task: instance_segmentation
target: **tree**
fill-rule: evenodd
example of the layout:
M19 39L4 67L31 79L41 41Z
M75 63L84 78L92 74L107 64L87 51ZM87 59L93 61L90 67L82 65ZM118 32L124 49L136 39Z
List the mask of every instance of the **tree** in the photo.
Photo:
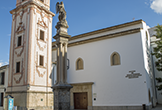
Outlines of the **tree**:
M155 42L157 46L154 48L154 53L152 54L156 56L155 57L157 58L157 61L155 63L156 67L158 71L162 71L162 25L159 25L159 23L156 27L155 32L156 30L156 35L155 36L157 40L156 42ZM162 78L156 78L157 82L160 83L162 82ZM161 84L157 86L158 90L162 90L162 84Z

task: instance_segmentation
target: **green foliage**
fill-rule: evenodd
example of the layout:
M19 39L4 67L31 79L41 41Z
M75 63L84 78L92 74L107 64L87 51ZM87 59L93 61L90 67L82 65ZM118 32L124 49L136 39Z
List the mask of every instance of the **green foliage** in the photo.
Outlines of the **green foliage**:
M162 71L162 26L159 25L159 23L156 27L155 32L156 30L156 36L155 34L157 41L155 42L157 45L158 46L154 48L154 51L153 56L154 54L157 59L158 59L155 63L156 67L158 71ZM156 78L157 82L160 83L162 82L162 78ZM158 87L157 85L158 90L162 90L162 85L161 83Z
M155 35L158 40L155 42L157 45L158 46L154 48L154 53L152 54L156 56L155 57L159 60L155 62L156 67L158 71L162 71L162 26L158 25L157 24L155 31L156 31L156 35Z
M162 84L158 86L156 86L159 91L162 90Z

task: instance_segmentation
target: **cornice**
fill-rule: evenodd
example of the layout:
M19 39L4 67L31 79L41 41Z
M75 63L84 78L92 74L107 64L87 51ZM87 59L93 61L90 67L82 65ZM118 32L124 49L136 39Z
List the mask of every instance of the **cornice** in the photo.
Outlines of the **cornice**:
M10 65L5 65L1 67L0 66L0 70L5 69Z
M47 13L53 16L54 18L55 14L46 8L42 6L39 5L39 4L34 1L29 1L27 2L22 5L21 5L10 11L11 14L15 14L13 13L17 11L21 8L22 8L26 7L30 5L35 5L42 10L43 10Z
M137 29L133 29L125 31L115 33L101 36L97 37L84 40L75 42L73 43L68 44L68 47L79 45L83 44L97 41L107 39L121 36L126 35L132 34L135 33L140 32L141 28L135 28Z
M79 85L77 86L86 85L93 85L95 83L93 82L84 82L80 83L71 83L69 84L73 86L76 85L74 86Z
M69 43L68 46L69 47L83 44L93 42L107 39L121 36L126 35L133 34L134 33L141 32L139 31L143 28L135 28L137 29L133 29L125 31L115 33L111 34L107 34L107 35L100 36L93 38L88 39L79 41L73 43ZM52 47L55 47L55 42L52 42ZM56 48L55 48L51 50L56 50Z
M122 24L110 27L101 29L99 30L94 31L86 33L71 37L70 40L70 41L76 39L82 38L88 36L100 33L108 31L113 31L111 30L119 29L125 27L131 26L137 24L141 24L139 23L145 22L141 19L136 21L130 22L129 22Z
M25 93L41 93L52 94L54 92L50 92L40 91L33 91L29 90L27 91L23 90L25 91L15 91L9 92L11 91L5 93L11 94L9 93L16 93L14 94L18 93L16 94ZM45 87L47 87L46 85ZM50 85L49 87L51 87ZM32 85L31 84L31 86L32 86Z

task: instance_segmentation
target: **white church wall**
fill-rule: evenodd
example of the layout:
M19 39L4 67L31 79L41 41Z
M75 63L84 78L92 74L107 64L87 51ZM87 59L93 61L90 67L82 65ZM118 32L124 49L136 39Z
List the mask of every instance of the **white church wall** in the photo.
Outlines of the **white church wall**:
M84 40L97 37L97 36L101 36L115 33L123 31L125 31L137 28L142 28L142 27L141 23L137 23L139 24L132 25L125 27L123 26L122 28L116 29L111 30L111 29L108 31L96 34L87 36L82 38L71 40L68 42L71 43L76 42L82 40ZM74 35L74 37L75 37L75 36Z
M146 92L148 99L149 106L151 103L149 100L149 90L152 98L153 96L153 94L151 86L151 81L150 76L151 76L149 64L149 56L147 55L151 54L149 52L150 44L149 46L150 42L149 44L150 40L149 42L149 37L148 35L148 39L146 33L148 33L147 28L145 23L143 23L143 29L141 30L141 34L142 38L141 36L142 43L143 55L144 67L146 71L146 81L145 81L147 85L147 89L148 88Z
M70 61L70 68L68 71L68 82L70 83L93 82L94 82L93 88L92 92L97 94L97 96L96 101L93 101L93 106L108 106L119 105L123 106L136 105L148 104L148 103L147 84L143 81L146 81L146 73L144 67L142 48L141 34L139 33L132 34L118 37L89 43L76 46L69 47L68 50L68 58ZM111 66L110 59L110 57L113 52L118 52L120 56L121 60L121 65L115 66ZM133 70L137 70L136 71L135 73L139 73L143 75L138 78L130 79L126 78L126 74L131 74L128 72ZM82 58L84 62L84 69L82 70L76 70L75 63L78 58Z
M141 35L143 36L142 38L143 50L144 60L146 72L146 77L147 81L145 82L147 82L148 92L148 94L150 90L150 92L151 96L149 96L149 94L147 95L150 97L151 97L151 99L150 104L153 104L153 106L156 106L157 100L156 93L155 88L156 90L155 83L155 76L153 72L154 72L153 70L154 68L152 64L152 58L151 51L151 47L150 43L151 41L150 37L151 33L149 31L150 28L145 24L147 23L143 23L143 30L141 30Z

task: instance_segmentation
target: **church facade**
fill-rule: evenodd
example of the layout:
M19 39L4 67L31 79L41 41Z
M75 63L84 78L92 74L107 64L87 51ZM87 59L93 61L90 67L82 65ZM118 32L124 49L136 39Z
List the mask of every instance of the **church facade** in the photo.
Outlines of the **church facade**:
M111 27L87 33L72 37L69 42L68 47L68 76L68 81L73 87L71 90L71 109L83 109L85 108L89 110L112 109L120 110L121 108L124 110L131 110L135 109L138 110L142 110L145 105L148 110L153 106L156 106L155 87L154 82L154 78L152 70L150 43L149 28L143 20L135 21ZM52 61L56 63L56 49L55 42L53 42ZM56 75L53 75L55 79Z
M71 37L69 40L67 51L67 82L73 86L70 92L70 104L71 110L77 109L98 110L115 110L142 110L144 109L149 110L156 105L157 102L161 103L160 95L157 96L155 85L156 85L155 76L155 67L153 63L156 59L152 59L151 50L151 38L153 33L143 20L138 20L106 28ZM0 91L5 92L5 96L10 95L14 96L14 106L17 106L21 110L53 110L53 92L51 88L56 83L57 61L56 43L52 41L52 18L56 15L50 11L50 0L17 0L16 8L11 11L12 17L12 27L10 49L10 56L8 76L6 80L8 85L6 91Z

